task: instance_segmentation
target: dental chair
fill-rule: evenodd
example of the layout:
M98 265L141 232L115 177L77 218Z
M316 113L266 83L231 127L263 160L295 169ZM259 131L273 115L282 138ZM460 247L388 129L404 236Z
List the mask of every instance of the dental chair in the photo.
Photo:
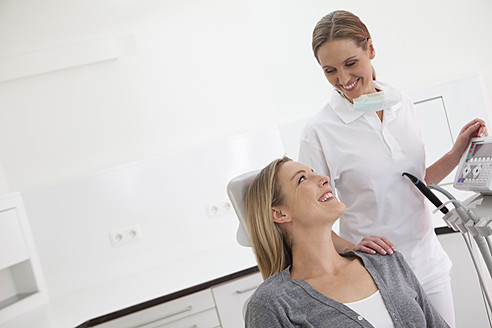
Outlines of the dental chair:
M252 247L249 236L247 220L244 202L246 194L251 183L260 171L259 169L255 171L249 172L238 176L230 181L227 186L227 193L232 205L239 220L239 226L236 234L236 238L239 244L246 247ZM248 298L243 305L242 313L244 319L248 303L250 298Z
M249 237L247 220L246 215L244 204L244 200L248 189L250 185L254 179L261 170L255 170L238 176L230 181L227 186L227 193L232 205L239 220L239 224L238 229L236 234L236 238L239 244L246 247L252 247Z

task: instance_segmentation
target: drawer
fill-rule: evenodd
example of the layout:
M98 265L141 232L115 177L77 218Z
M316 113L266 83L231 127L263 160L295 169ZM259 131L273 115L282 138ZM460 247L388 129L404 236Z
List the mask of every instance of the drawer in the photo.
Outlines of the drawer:
M244 327L243 308L246 302L256 289L263 281L261 274L259 272L223 284L213 288L211 288L215 298L218 314L223 328L229 328Z
M212 309L215 314L215 305L210 288L172 301L166 302L138 312L113 320L107 322L96 326L98 328L125 328L148 327L155 327L151 324L156 323L156 327L193 315Z
M209 310L177 320L173 322L165 324L160 324L159 322L155 322L147 325L140 326L137 328L215 328L220 327L220 324L216 309L214 308Z
M12 208L0 212L0 270L28 259L29 257L24 238L21 228L16 209Z

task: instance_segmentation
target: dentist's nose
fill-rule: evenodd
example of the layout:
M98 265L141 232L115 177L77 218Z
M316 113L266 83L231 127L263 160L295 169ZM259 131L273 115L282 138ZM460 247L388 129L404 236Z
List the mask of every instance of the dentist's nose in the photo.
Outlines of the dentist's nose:
M338 70L338 78L339 82L341 85L345 85L349 83L350 81L350 74L343 69L339 69L341 70Z

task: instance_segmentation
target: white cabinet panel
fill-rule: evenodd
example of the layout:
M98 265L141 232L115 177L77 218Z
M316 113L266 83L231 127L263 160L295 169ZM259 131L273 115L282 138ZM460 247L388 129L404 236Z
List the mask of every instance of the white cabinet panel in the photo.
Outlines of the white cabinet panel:
M215 308L190 316L167 324L161 325L157 323L141 326L137 328L215 328L220 327L220 325L216 310Z
M262 277L260 273L256 273L213 288L212 290L217 307L217 311L223 328L231 328L244 327L243 311L243 307L246 301L263 281Z
M21 228L19 224L19 220L15 208L13 208L0 212L0 270L18 263L25 260L29 257Z
M454 140L463 126L474 118L478 117L483 119L488 123L488 115L483 96L480 76L476 75L450 82L432 86L427 86L412 90L406 92L414 102L418 102L429 99L441 97L444 101L449 124ZM422 125L427 124L431 127L434 122L429 118L424 117L420 122ZM440 152L444 152L449 151L444 149Z
M210 289L202 291L168 302L119 318L97 326L99 328L127 328L144 327L148 328L153 327L158 327L186 317L212 309L216 317L215 308L215 304Z
M39 264L29 225L20 194L16 193L0 197L0 324L1 324L47 301L47 297L46 290L42 276L41 268Z
M428 167L439 159L443 154L451 149L453 145L453 137L449 125L444 100L442 97L437 97L415 103L417 117L420 123L423 137L426 147L426 166Z

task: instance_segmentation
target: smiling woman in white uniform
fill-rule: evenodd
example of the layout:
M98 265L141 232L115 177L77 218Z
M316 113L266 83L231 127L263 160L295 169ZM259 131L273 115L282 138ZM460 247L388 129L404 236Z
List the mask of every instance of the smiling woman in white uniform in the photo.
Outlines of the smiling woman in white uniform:
M314 29L312 46L316 58L321 66L326 77L334 89L329 103L306 124L300 143L299 161L313 168L315 172L329 176L340 200L347 205L347 210L340 220L340 238L334 234L334 241L338 251L359 250L369 252L392 253L392 242L403 255L418 278L432 303L450 325L454 327L454 312L450 281L451 261L441 246L433 230L429 208L424 198L408 179L402 176L402 172L409 172L419 177L424 177L427 183L438 183L452 171L457 164L470 138L487 135L484 121L477 119L467 124L460 133L452 149L433 165L426 169L424 145L413 105L410 99L389 85L375 80L375 74L371 64L375 52L371 37L365 25L352 13L344 11L335 11L322 18ZM386 239L372 235L384 236Z

